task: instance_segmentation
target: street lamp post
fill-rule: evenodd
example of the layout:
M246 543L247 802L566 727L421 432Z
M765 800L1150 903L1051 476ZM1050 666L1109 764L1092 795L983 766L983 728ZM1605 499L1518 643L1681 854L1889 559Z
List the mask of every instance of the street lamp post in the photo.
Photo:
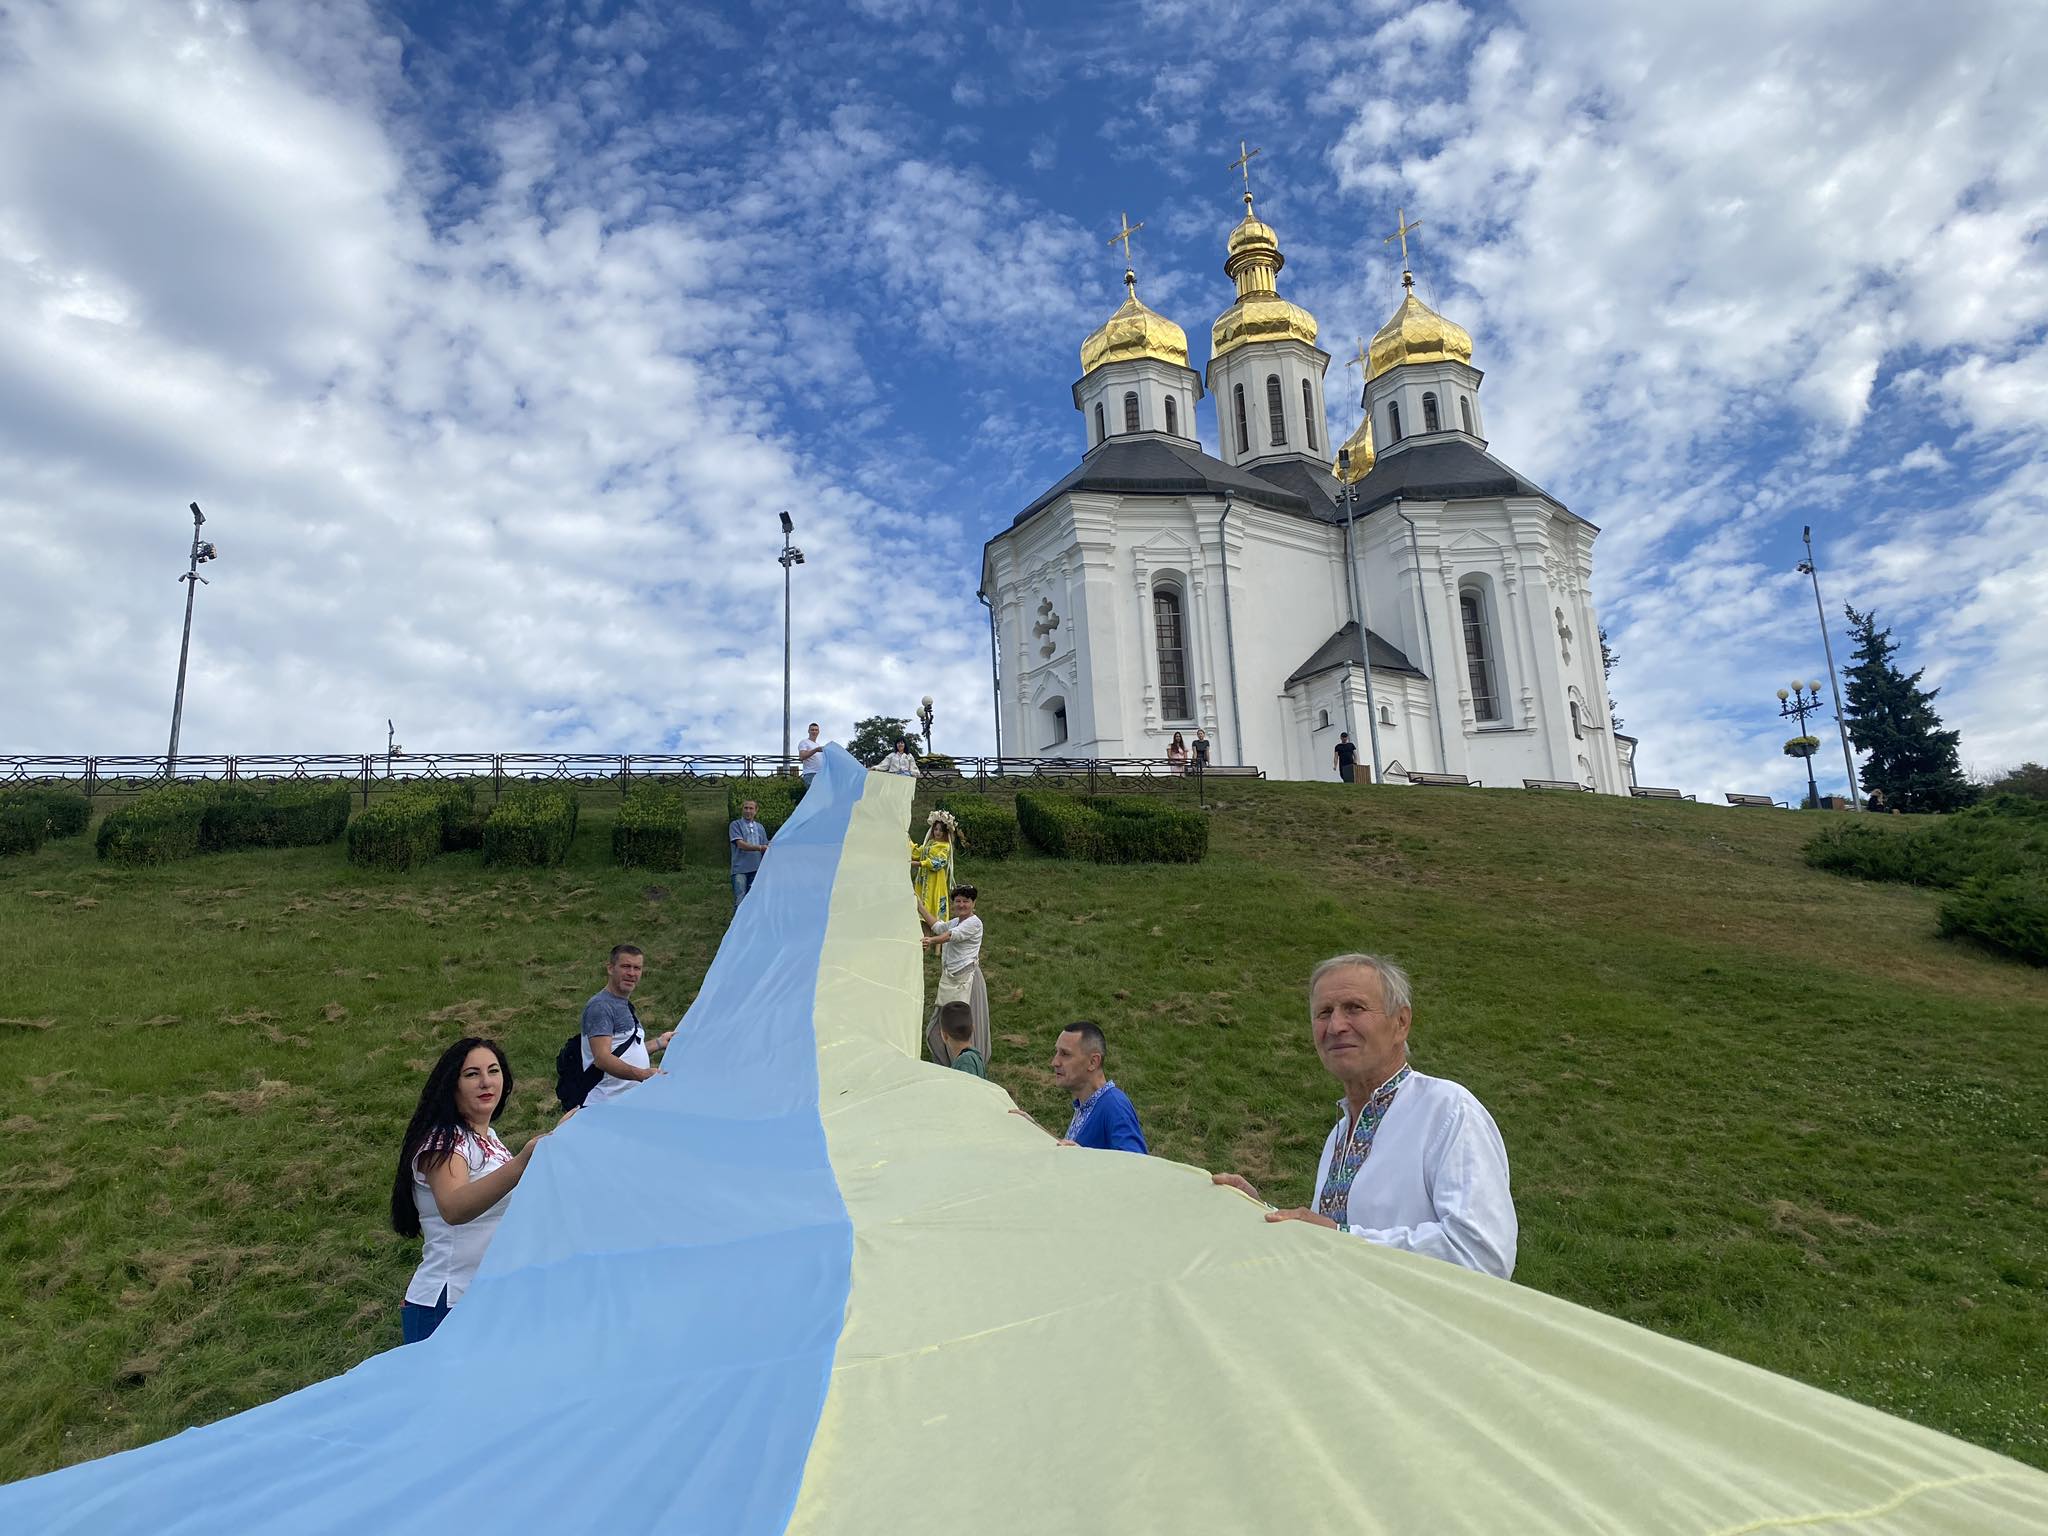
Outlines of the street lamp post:
M164 776L169 780L175 777L196 585L208 583L196 573L198 566L217 557L215 545L200 538L200 530L206 520L196 501L189 505L193 518L193 534L188 571L177 579L188 586L173 711Z
M1860 811L1862 806L1857 774L1843 710L1840 687L1833 658L1827 622L1819 588L1811 541L1811 528L1808 524L1801 530L1807 558L1799 564L1798 570L1811 578L1823 640L1840 739L1844 758L1852 804Z
M934 717L934 700L928 695L922 698L917 714L922 727L927 757L932 754L932 725Z
M785 509L779 516L785 543L778 558L785 574L784 695L782 742L782 765L785 772L789 766L791 748L791 568L806 561L803 552L792 544L793 521Z
M1806 716L1820 710L1819 681L1815 680L1803 685L1795 679L1790 689L1777 689L1781 718L1797 718L1800 734L1798 740L1803 750L1796 754L1804 759L1809 781L1808 807L1817 809L1820 803L1812 763L1814 740L1807 731ZM1787 743L1788 752L1793 744Z

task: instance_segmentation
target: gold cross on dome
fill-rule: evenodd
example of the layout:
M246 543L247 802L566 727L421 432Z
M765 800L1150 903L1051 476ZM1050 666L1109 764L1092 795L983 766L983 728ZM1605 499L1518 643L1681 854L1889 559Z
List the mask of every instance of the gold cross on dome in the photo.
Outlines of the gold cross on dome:
M1409 267L1409 256L1407 242L1407 237L1410 232L1422 227L1421 221L1409 222L1405 220L1405 211L1397 209L1398 226L1396 231L1385 238L1382 244L1389 244L1398 239L1400 241L1404 271Z
M1346 367L1358 367L1363 375L1368 365L1368 352L1364 339L1360 336L1357 340L1358 351L1355 357L1347 361Z
M1232 168L1240 170L1243 175L1246 201L1250 202L1252 195L1249 178L1249 161L1262 153L1260 148L1247 148L1246 140L1240 140L1240 155L1238 159L1230 163Z
M1130 239L1144 227L1142 220L1137 226L1129 223L1127 213L1120 213L1120 220L1122 227L1118 232L1110 237L1107 243L1113 245L1123 243L1127 267L1131 261Z

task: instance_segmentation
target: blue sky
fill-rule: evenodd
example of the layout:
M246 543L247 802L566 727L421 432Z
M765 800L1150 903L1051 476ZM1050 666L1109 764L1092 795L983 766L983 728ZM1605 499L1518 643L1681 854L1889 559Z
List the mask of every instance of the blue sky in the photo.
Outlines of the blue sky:
M0 551L15 579L0 619L0 751L160 751L175 661L187 500L201 500L222 553L199 600L186 750L365 749L391 716L411 748L769 748L780 734L778 508L799 522L797 713L843 732L854 717L937 698L942 748L989 746L987 629L974 595L979 544L1077 459L1084 435L1068 395L1080 340L1122 297L1109 234L1128 210L1144 297L1187 329L1198 367L1230 286L1220 270L1240 138L1260 147L1253 183L1288 257L1282 290L1314 311L1339 360L1394 307L1399 264L1381 243L1399 207L1424 223L1416 266L1427 297L1473 332L1495 452L1600 525L1594 595L1623 660L1612 683L1645 778L1705 792L1794 785L1772 691L1823 666L1797 535L1813 524L1830 602L1877 607L1984 771L2048 755L2048 466L2048 120L2030 82L2048 76L2048 35L2030 3L1647 6L1588 0L1520 7L1273 3L609 5L28 4L0 12Z

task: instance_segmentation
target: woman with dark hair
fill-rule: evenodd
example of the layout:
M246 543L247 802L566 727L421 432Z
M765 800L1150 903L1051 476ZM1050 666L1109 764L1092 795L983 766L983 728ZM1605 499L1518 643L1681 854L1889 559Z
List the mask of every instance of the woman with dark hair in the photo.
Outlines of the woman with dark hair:
M400 1237L424 1237L424 1255L408 1286L401 1314L404 1343L426 1340L472 1282L513 1188L518 1184L542 1135L534 1137L515 1156L492 1129L513 1092L513 1072L501 1047L493 1040L469 1036L446 1049L431 1070L406 1133L392 1189L390 1221Z

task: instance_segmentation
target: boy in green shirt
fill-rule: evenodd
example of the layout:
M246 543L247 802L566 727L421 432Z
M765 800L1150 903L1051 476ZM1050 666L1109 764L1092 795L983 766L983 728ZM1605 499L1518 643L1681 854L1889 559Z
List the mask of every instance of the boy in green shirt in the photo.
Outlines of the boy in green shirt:
M984 1079L987 1075L983 1056L972 1047L973 1017L971 1005L963 1000L944 1003L939 1010L939 1029L946 1042L949 1066Z

